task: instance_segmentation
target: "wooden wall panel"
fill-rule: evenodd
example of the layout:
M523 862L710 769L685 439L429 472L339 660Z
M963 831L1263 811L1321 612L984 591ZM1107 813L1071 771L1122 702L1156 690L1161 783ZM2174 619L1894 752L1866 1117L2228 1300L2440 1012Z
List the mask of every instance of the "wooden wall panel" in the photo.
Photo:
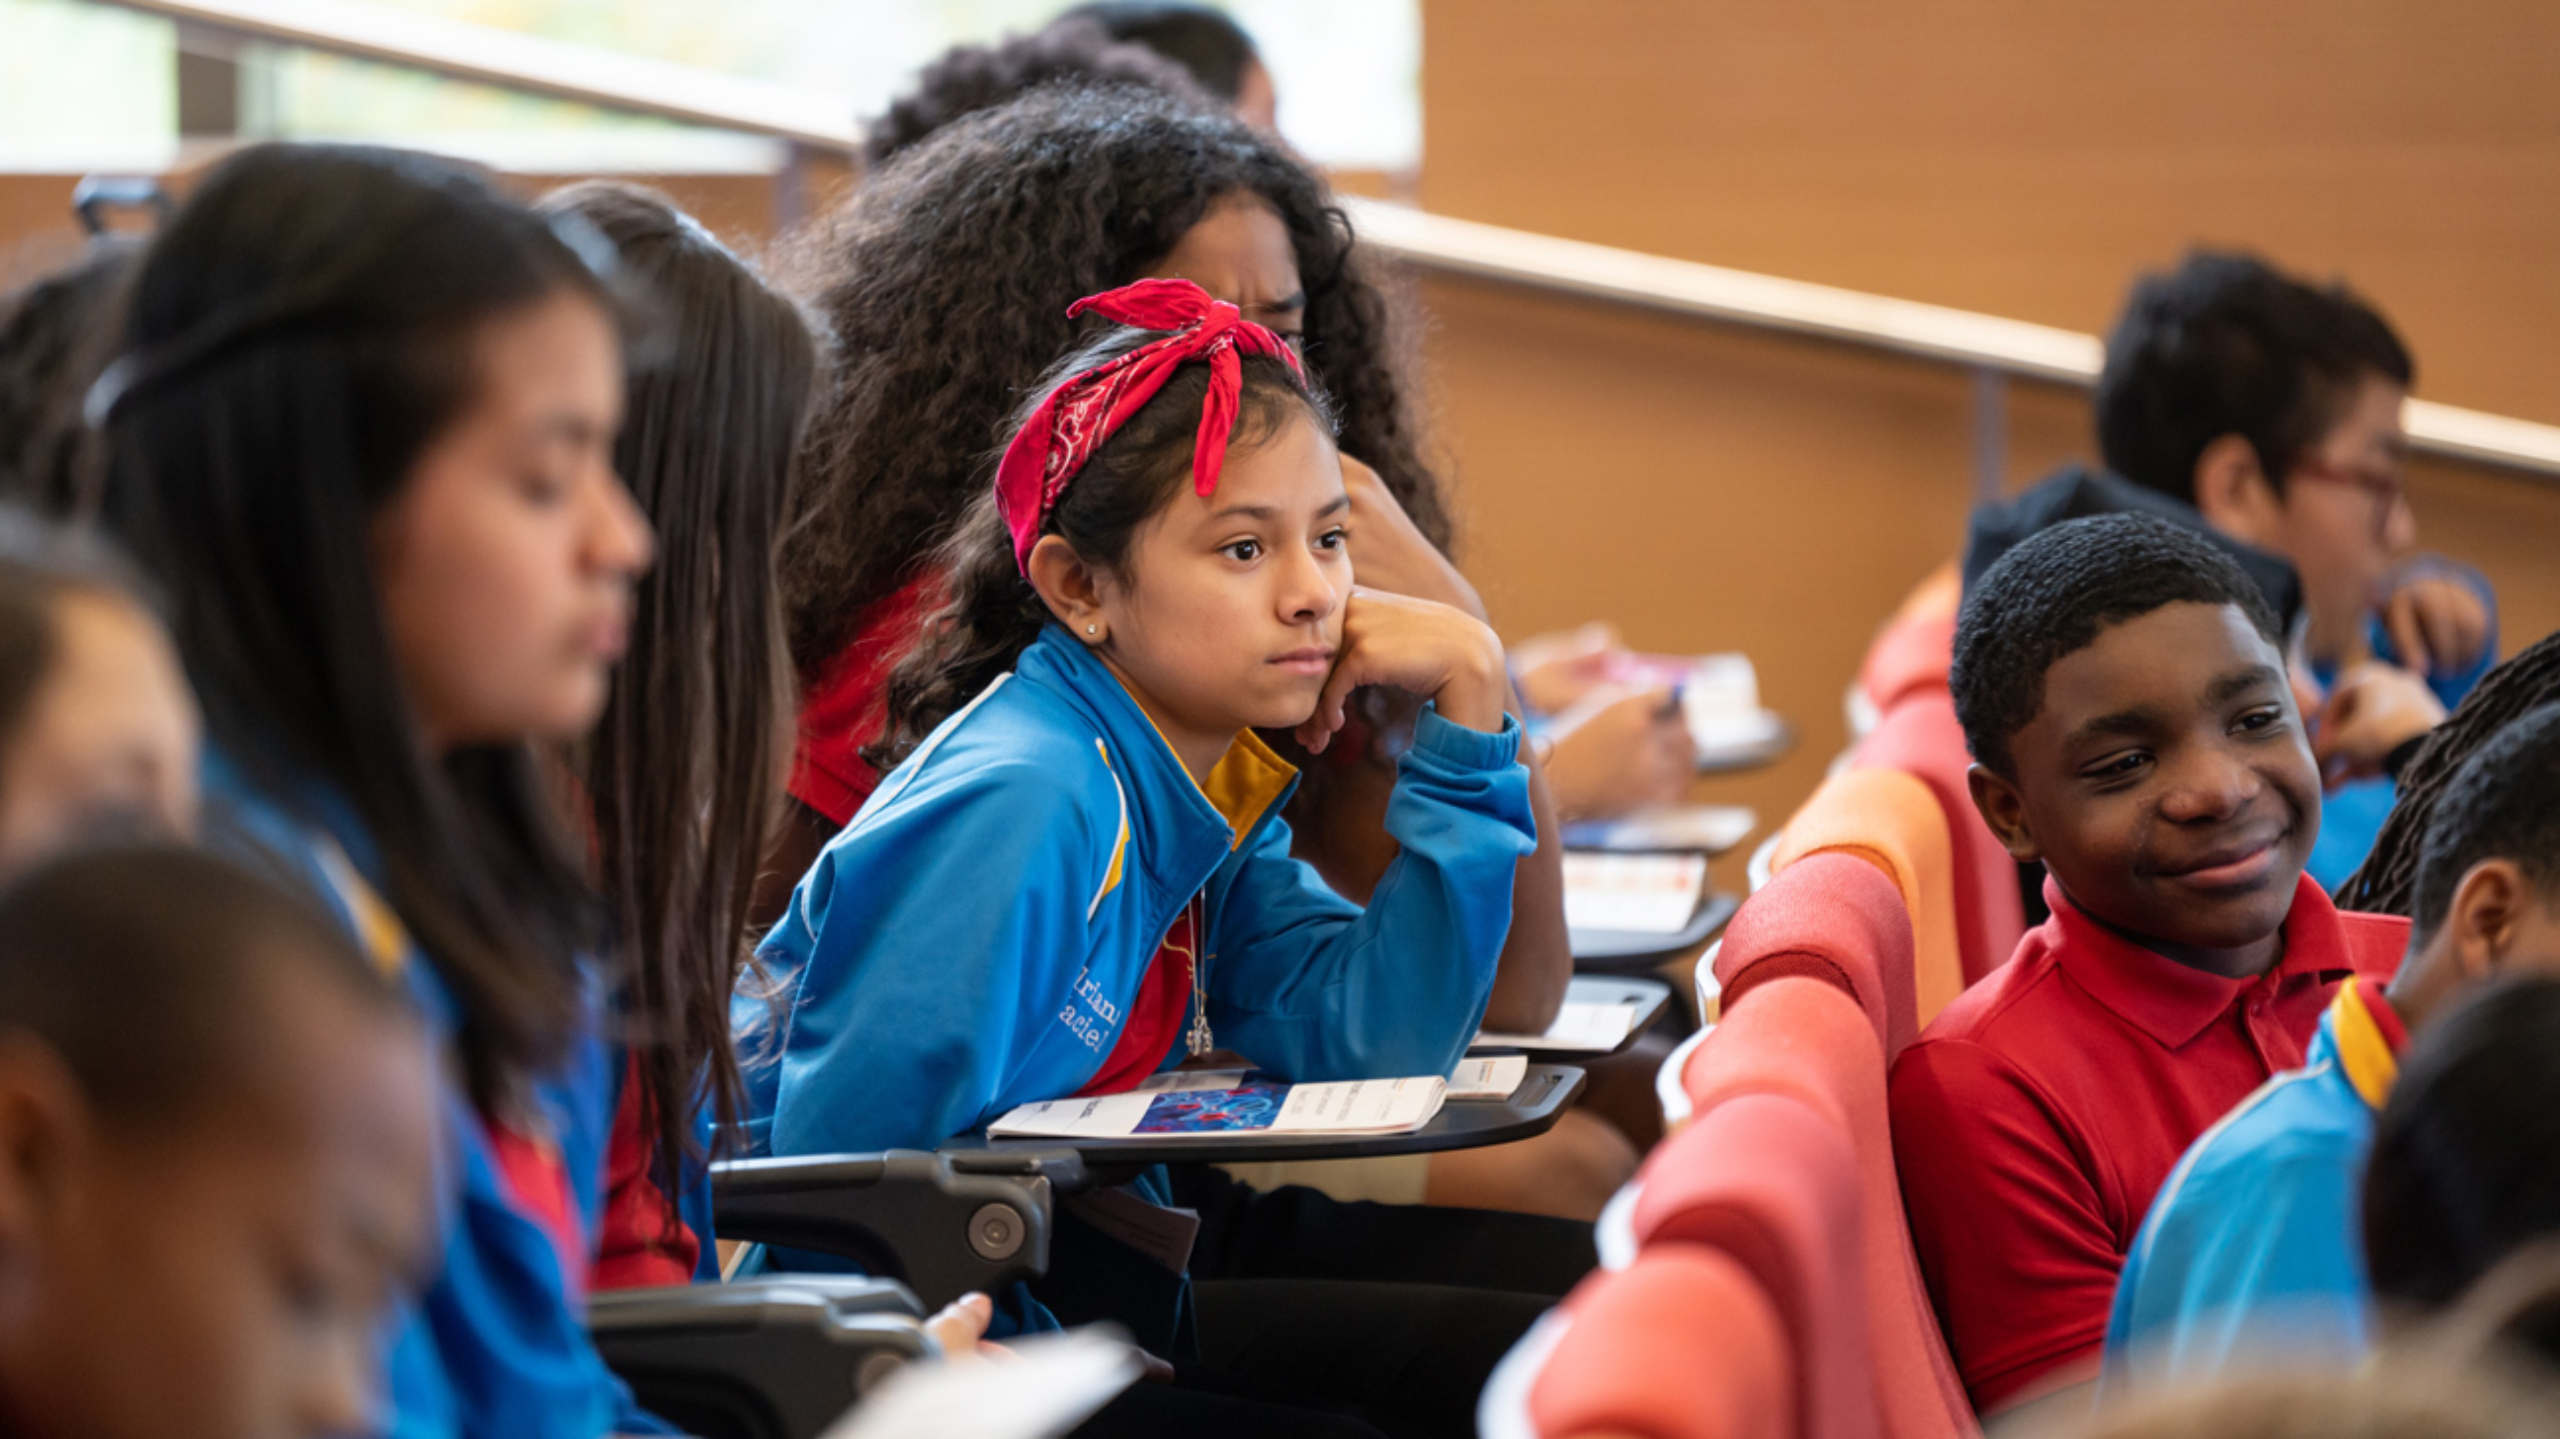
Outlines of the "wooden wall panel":
M0 174L0 290L47 269L78 247L81 235L68 206L79 177L71 174ZM726 241L751 253L768 242L780 223L786 204L775 178L766 174L610 175L663 190ZM852 171L846 163L820 158L811 162L803 213L825 208L852 184ZM530 198L585 176L502 173L494 177L510 192ZM174 174L168 183L181 194L194 171Z
M1595 618L1615 619L1638 647L1680 653L1740 649L1754 657L1766 701L1796 723L1803 741L1785 763L1755 774L1700 781L1698 799L1751 804L1773 825L1801 801L1847 738L1840 700L1873 631L1915 581L1960 550L1972 486L1969 380L1954 369L1461 280L1433 279L1419 288L1430 318L1425 347L1435 433L1451 460L1461 512L1463 559L1503 632L1514 638ZM2508 651L2560 626L2560 485L2428 461L2410 477L2425 542L2479 562L2501 587ZM2014 386L2008 476L2014 488L2089 450L2086 398L2060 388ZM1741 854L1719 865L1719 879L1739 885Z
M2390 313L2419 352L2422 394L2497 412L2560 422L2560 7L2534 0L2149 0L2135 6L1987 0L1424 0L1425 205L1470 218L2094 331L2108 324L2132 275L2197 241L2248 244L2310 274L2346 276Z

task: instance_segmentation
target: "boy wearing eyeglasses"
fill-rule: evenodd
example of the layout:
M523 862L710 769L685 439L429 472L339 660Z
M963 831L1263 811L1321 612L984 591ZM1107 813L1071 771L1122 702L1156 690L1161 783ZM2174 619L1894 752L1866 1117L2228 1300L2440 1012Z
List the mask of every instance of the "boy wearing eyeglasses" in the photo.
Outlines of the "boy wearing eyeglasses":
M2310 285L2248 254L2195 250L2170 271L2142 276L2109 338L2094 405L2104 472L2073 465L2013 499L1977 511L1964 567L1969 583L2026 535L2078 516L2138 509L2209 530L2259 582L2289 623L2290 655L2329 791L2321 842L2307 869L2331 888L2359 864L2393 799L2387 773L2497 659L2494 592L2476 569L2416 551L2417 526L2402 485L2409 445L2401 414L2415 374L2410 354L2383 316L2341 285Z

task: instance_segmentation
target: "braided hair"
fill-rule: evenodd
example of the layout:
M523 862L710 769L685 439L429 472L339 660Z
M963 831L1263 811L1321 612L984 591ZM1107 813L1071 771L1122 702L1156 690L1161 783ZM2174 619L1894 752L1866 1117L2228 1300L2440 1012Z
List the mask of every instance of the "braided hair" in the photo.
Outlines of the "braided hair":
M2397 800L2364 863L2340 888L2335 898L2342 909L2411 916L2424 841L2439 802L2466 759L2501 729L2535 708L2560 700L2560 631L2553 632L2488 673L2445 722L2430 733L2400 772Z

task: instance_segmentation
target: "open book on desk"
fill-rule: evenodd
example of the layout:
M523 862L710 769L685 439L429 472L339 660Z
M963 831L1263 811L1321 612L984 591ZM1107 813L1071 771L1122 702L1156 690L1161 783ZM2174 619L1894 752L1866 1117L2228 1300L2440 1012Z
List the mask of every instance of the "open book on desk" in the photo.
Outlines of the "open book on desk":
M1148 1086L1123 1093L1039 1102L1018 1107L988 1127L990 1139L1229 1138L1249 1134L1298 1135L1406 1134L1421 1128L1439 1111L1449 1083L1441 1076L1290 1085L1259 1073L1193 1071L1154 1076Z

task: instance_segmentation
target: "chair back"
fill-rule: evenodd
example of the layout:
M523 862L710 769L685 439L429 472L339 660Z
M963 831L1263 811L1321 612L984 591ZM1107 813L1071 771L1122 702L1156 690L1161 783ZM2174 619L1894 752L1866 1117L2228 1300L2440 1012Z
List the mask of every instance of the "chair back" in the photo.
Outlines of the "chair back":
M1774 1088L1724 1098L1658 1147L1643 1168L1630 1222L1641 1254L1665 1245L1699 1246L1729 1255L1766 1293L1780 1317L1795 1364L1795 1401L1804 1439L1875 1439L1880 1433L1862 1276L1858 1164L1838 1114Z
M1773 864L1773 880L1806 856L1830 852L1849 853L1873 865L1894 881L1911 921L1917 1023L1923 1027L1965 987L1957 935L1948 830L1937 801L1923 782L1896 769L1850 768L1832 774L1786 823Z
M2016 864L1972 803L1967 775L1972 762L1949 694L1942 686L1904 694L1853 751L1851 766L1897 770L1919 779L1934 795L1949 833L1952 894L1963 978L1969 986L2012 957L2025 925Z
M1810 975L1843 989L1869 1017L1888 1065L1917 1034L1912 921L1896 884L1880 867L1854 854L1835 851L1806 856L1745 901L1730 922L1713 958L1712 976L1720 991L1720 1014L1761 983L1789 975Z
M1647 1251L1623 1270L1595 1272L1504 1361L1532 1364L1521 1405L1527 1423L1518 1426L1489 1411L1516 1386L1499 1373L1488 1387L1483 1434L1524 1433L1549 1439L1792 1439L1797 1434L1795 1367L1784 1326L1774 1305L1746 1268L1728 1254L1693 1245L1669 1244Z

